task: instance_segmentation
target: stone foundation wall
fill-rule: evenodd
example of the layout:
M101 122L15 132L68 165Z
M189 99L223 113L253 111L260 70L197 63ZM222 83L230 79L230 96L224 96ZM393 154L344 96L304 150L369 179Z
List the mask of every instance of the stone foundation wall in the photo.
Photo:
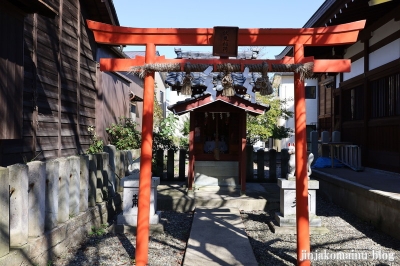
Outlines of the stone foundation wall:
M117 151L114 146L107 145L102 153L90 155L72 156L45 162L35 161L24 164L17 164L6 167L0 167L0 205L1 209L0 222L0 265L20 265L24 263L35 265L47 264L52 258L65 252L68 246L79 244L90 231L92 226L97 227L110 221L121 209L122 188L120 186L119 180L129 174L129 168L140 155L140 150Z
M84 241L86 237L93 227L97 228L101 225L107 223L107 216L108 216L106 203L101 203L89 208L84 212L83 212L63 223L59 224L51 230L38 237L29 237L27 243L19 247L11 248L10 249L8 254L0 258L0 265L14 266L19 265L46 265L55 258L60 256L67 251L68 247L79 245Z
M380 230L400 240L400 229L399 225L400 217L400 200L391 196L391 193L372 189L369 187L365 186L321 172L315 170L312 175L312 177L320 181L320 187L319 192L330 201L356 215L363 220L370 223Z

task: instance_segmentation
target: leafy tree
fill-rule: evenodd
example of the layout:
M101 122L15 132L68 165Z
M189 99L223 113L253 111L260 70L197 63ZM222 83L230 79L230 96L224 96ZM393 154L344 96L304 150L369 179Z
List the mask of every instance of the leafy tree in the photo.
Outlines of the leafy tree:
M286 103L289 99L283 100L276 98L274 94L263 96L259 95L259 93L256 93L256 101L267 105L271 108L265 114L254 117L254 116L247 115L247 142L251 144L258 138L263 139L273 138L276 139L281 139L289 137L293 131L291 128L287 128L283 126L278 126L277 122L279 118L288 119L293 117L293 112L286 109Z
M177 121L178 119L174 114L170 113L165 119L161 120L159 126L153 134L153 154L156 150L160 149L165 150L171 150L177 151L178 149L177 145L174 142L174 136L175 130L177 126Z
M153 116L153 131L158 128L160 124L163 119L163 111L156 97L156 90L154 93L154 99Z
M181 149L185 149L188 150L189 148L189 136L188 136L190 132L190 119L185 119L183 124L182 131L182 135L183 135L179 140L179 146Z

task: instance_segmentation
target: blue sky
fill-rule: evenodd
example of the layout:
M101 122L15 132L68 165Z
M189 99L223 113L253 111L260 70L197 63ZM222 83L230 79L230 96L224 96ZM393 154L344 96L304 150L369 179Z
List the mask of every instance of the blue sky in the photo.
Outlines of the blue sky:
M215 26L235 26L241 28L301 28L318 9L325 0L254 0L250 1L228 0L204 0L198 1L184 0L175 0L167 1L163 0L143 1L121 0L113 0L119 21L121 26L144 28L212 28ZM282 51L284 47L266 47L263 51L261 58L273 58ZM167 58L175 58L174 47L160 46L156 50ZM212 51L212 47L204 46L194 47L182 47L182 51ZM124 49L126 51L143 51L145 47L137 46L129 46Z

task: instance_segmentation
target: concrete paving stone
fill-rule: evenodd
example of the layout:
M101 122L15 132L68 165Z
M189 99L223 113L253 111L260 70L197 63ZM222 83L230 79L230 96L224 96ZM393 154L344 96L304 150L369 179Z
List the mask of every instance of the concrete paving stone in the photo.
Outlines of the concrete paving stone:
M208 265L206 266L221 265L236 265L257 266L258 264L256 260L251 246L243 225L240 214L239 209L235 208L207 208L197 207L194 214L192 227L183 265L186 266Z

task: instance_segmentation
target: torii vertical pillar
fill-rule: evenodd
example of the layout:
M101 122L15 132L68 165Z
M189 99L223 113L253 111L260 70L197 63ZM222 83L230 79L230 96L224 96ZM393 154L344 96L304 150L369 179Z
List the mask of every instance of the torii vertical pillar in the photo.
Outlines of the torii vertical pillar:
M137 266L144 266L148 264L148 253L149 231L150 207L151 179L151 170L153 135L153 119L154 97L154 72L147 72L144 81L142 131L141 157L140 168L139 185L138 208L137 239L136 237L136 251L135 258ZM156 53L154 44L148 43L146 46L145 58L146 64L150 64L154 63Z
M306 114L304 81L300 77L300 73L294 73L294 84L295 124L295 145L296 149L295 156L296 168L295 172L296 180L296 215L297 237L297 264L303 266L310 265L310 260L303 260L303 254L310 254L309 216L308 197L307 157L306 136ZM294 63L300 63L304 57L304 46L297 43L294 47Z

